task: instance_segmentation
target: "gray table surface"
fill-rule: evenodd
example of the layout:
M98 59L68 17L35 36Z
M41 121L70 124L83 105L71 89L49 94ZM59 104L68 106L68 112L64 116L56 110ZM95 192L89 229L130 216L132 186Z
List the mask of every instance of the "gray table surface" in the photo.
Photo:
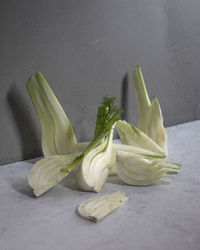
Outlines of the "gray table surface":
M71 250L80 249L97 250L101 249L112 250L124 249L143 250L189 250L200 250L200 167L199 162L200 152L199 148L200 142L200 121L196 121L167 128L168 134L168 138L169 155L167 159L184 164L179 175L174 175L166 178L155 185L144 187L127 186L115 177L109 178L102 190L100 194L110 193L119 190L125 192L129 199L123 207L117 210L102 221L98 223L94 223L79 217L76 210L78 205L83 201L97 195L98 194L87 192L83 192L77 189L73 176L69 176L61 183L40 198L34 198L31 190L27 183L27 176L33 164L32 161L26 161L0 166L0 250L58 250Z

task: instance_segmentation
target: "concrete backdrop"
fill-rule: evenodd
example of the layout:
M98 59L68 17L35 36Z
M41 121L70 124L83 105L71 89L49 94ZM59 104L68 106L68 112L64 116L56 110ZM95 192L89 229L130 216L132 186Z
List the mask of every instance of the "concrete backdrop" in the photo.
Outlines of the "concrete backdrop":
M151 99L154 95L159 98L166 126L192 121L200 118L200 103L199 99L200 85L200 0L194 0L91 0L56 0L0 0L0 164L31 158L41 155L40 136L40 126L26 90L26 82L28 77L40 71L44 74L71 121L79 141L88 140L92 138L95 122L96 111L99 103L104 95L116 96L120 105L126 109L123 117L136 123L137 117L136 99L131 78L131 72L137 64L141 65Z

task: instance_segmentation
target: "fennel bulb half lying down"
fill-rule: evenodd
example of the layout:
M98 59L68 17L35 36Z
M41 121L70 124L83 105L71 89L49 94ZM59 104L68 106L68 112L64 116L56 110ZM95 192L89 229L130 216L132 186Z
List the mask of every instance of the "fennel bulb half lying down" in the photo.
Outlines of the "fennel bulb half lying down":
M161 159L156 159L139 155L133 153L122 151L117 151L116 156L117 174L119 177L121 179L126 183L130 185L139 185L137 186L144 185L149 185L154 183L160 179L170 174L174 174L179 172L181 165L176 163L170 162L165 161Z

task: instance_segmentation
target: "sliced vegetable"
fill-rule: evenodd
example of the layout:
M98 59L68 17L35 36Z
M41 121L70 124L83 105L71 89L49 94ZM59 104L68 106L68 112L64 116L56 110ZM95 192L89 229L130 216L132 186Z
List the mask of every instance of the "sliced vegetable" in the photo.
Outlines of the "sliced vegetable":
M101 189L110 171L110 167L112 160L112 137L113 139L114 124L113 127L109 133L109 136L101 143L96 147L90 151L84 159L80 167L79 167L76 175L77 183L82 190L89 191L99 192Z
M37 81L37 85L33 77L30 78L27 83L27 88L41 125L42 129L42 149L45 157L58 154L63 155L75 152L76 148L76 140L74 132L71 123L54 94L43 75L39 71L35 76Z
M82 203L81 204L78 208L78 214L84 218L85 218L94 222L97 222L101 220L106 216L111 213L115 210L120 207L126 202L128 198L125 195L125 194L119 191L111 194L95 197Z
M146 134L154 141L164 150L165 154L167 154L167 134L165 129L163 125L163 119L161 110L159 102L157 98L155 96L151 104L148 94L143 77L142 72L139 66L137 66L133 73L134 86L135 86L136 93L138 105L138 111L139 117L138 124L138 128Z
M157 160L139 155L127 152L121 151L117 151L116 159L117 165L117 173L120 178L121 179L126 183L130 185L149 185L154 183L160 179L161 178L173 173L178 173L181 166L180 164L165 161L158 159Z
M50 156L41 160L40 160L35 164L34 165L31 170L28 177L28 181L29 185L33 188L34 193L37 197L41 195L57 184L65 177L69 174L74 167L73 161L77 158L78 154L76 153L71 153L73 154L65 155L66 156L58 155ZM65 171L61 170L65 169Z
M165 155L156 153L142 148L141 147L133 146L122 144L113 144L113 151L118 152L116 151L121 151L128 152L141 155L148 157L157 158L165 158Z
M144 157L161 158L165 158L165 155L156 153L142 148L141 147L133 146L122 144L117 144L113 143L112 148L112 157L110 165L110 171L109 175L115 175L117 174L116 169L116 154L118 151L127 152L144 156Z
M165 154L161 153L157 153L143 148L138 146L132 146L119 143L112 143L112 150L111 159L109 165L110 173L109 171L109 176L116 175L116 153L117 151L121 151L128 152L141 155L148 157L157 158L165 158ZM82 143L77 143L77 148L78 152L83 152L89 143L88 142L84 142Z
M124 145L125 144L130 145L135 147L150 151L151 152L161 156L165 157L165 153L161 147L157 144L148 136L132 124L125 121L119 120L116 124L116 128L118 132L120 139Z
M165 158L167 153L167 134L163 124L163 119L158 99L154 97L153 101L150 102L140 67L138 66L133 72L133 79L135 84L139 113L138 129L132 124L118 119L121 111L114 104L116 98L111 98L105 97L98 110L95 130L93 140L85 143L77 143L73 129L69 120L45 79L41 73L35 74L36 82L32 76L28 81L27 87L42 128L42 147L45 158L37 162L30 171L28 178L28 182L36 196L40 196L58 183L64 178L78 165L79 166L76 176L78 185L82 190L98 192L100 191L108 175L117 174L126 183L130 185L149 185L154 183L161 178L171 174L178 173L181 165L159 159L160 158ZM81 204L78 210L80 215L86 218L94 221L98 221L124 203L128 199L120 191L112 194L92 199ZM113 144L113 135L115 124L121 140L122 144Z
M119 119L119 115L121 111L114 105L114 98L104 98L103 104L99 107L97 117L95 133L94 137L90 144L86 148L80 155L74 158L74 154L69 155L65 156L61 156L57 155L55 158L49 157L45 159L41 160L34 165L30 172L28 179L30 185L33 189L36 196L38 196L42 194L54 186L62 179L70 173L76 166L78 164L87 156L87 154L97 146L102 144L107 136L110 132L115 122ZM65 157L69 157L66 160Z
M42 131L42 147L43 153L45 157L52 155L58 154L55 143L55 129L53 119L50 114L42 96L42 94L38 86L32 76L28 81L27 84L27 88L29 93L36 112L37 116L39 119Z

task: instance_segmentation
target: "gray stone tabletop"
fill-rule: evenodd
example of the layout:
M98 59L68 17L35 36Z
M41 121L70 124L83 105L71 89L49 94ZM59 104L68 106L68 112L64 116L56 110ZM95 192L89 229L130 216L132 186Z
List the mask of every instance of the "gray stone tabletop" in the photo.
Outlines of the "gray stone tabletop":
M0 166L0 250L78 250L76 249L98 250L102 249L109 250L147 250L200 250L200 166L199 162L200 156L200 121L196 121L167 128L168 134L169 160L184 164L179 175L174 175L166 178L154 185L146 187L129 186L125 185L115 177L109 177L100 194L110 193L119 190L125 192L129 199L125 205L98 223L94 223L86 220L78 216L77 211L77 206L83 201L97 195L98 194L78 190L73 175L69 176L60 184L39 198L35 198L27 182L27 176L33 164L33 161L26 161Z

